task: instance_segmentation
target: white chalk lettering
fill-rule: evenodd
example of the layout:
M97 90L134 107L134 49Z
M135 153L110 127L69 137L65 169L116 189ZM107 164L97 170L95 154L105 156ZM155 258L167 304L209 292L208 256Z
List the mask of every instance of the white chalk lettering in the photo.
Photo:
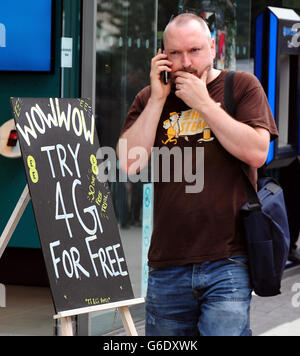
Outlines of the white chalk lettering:
M40 112L36 107L32 107L31 110L31 117L36 128L40 134L44 134L46 129L45 127L45 123L42 117L41 116ZM40 127L36 120L35 113L38 116L41 124L41 126Z
M71 166L66 163L68 157L66 148L63 145L59 144L55 146L47 146L41 147L41 151L43 152L47 152L48 160L50 166L51 172L53 178L56 178L56 175L53 162L53 158L51 155L51 151L54 151L56 147L56 152L59 163L61 173L64 178L66 176L65 171L66 169L71 177L72 175L73 177L73 172L70 167ZM74 164L78 178L82 177L81 176L78 161L78 156L80 148L80 143L77 143L77 145L75 150L74 152L72 148L69 143L68 145L68 149L74 161Z
M69 219L75 218L73 213L66 213L66 211L63 197L62 193L61 186L60 182L57 182L56 187L56 200L55 219L58 220L65 220L70 238L72 238L73 237L71 229L69 222ZM61 206L63 214L60 214L59 211L59 205Z
M73 268L72 262L71 258L69 254L65 249L62 254L62 258L64 270L66 275L70 278L72 278L74 269ZM67 268L66 260L67 260L71 270L70 269L70 273Z
M74 268L76 277L78 280L80 277L78 271L79 270L86 276L89 278L90 277L90 273L86 270L83 267L80 263L80 254L77 248L76 247L72 247L70 250L70 253L71 255ZM77 258L75 260L75 256L76 254Z
M78 159L78 155L80 147L80 146L79 142L76 147L76 151L74 152L73 152L71 147L68 143L68 148L74 160L76 170L78 178L82 177L81 176L79 168Z
M59 159L59 163L62 175L63 177L67 176L65 174L65 169L69 172L70 176L73 176L73 174L69 167L67 166L66 161L67 154L65 149L63 145L59 144L56 147L58 159Z
M79 271L88 278L90 277L90 273L81 265L80 260L80 254L79 250L75 247L71 247L69 252L65 249L61 252L61 257L56 257L53 249L61 245L60 241L56 241L49 244L50 248L52 260L55 272L56 278L59 279L60 275L58 270L58 266L62 261L63 270L65 274L68 278L73 278L74 274L77 280L81 278Z
M88 143L89 140L92 146L94 142L94 136L95 124L95 120L94 115L92 115L91 120L91 130L88 130L86 124L85 115L84 117L84 113L81 109L81 115L82 119L83 129L85 139Z
M121 262L124 262L124 258L119 258L118 254L116 250L120 247L120 244L117 244L113 246L114 252L117 259L117 263L119 268L120 274L123 276L127 276L128 274L128 272L127 271L123 271L121 266Z
M55 173L52 160L50 152L51 151L55 150L55 146L44 146L46 147L41 147L41 151L43 152L47 151L48 161L50 165L52 176L53 178L57 177L55 175Z
M73 112L72 113L72 126L74 131L76 135L80 137L81 136L83 131L83 127L82 118L80 112L78 108L74 108ZM76 116L77 118L77 125L76 124ZM78 128L77 126L78 125Z
M60 258L56 258L54 254L54 247L56 247L60 245L60 241L59 240L51 243L50 244L50 250L52 259L55 272L56 278L59 279L59 275L57 265L61 260Z
M53 99L51 97L50 101L50 105L52 112L52 116L49 112L48 116L46 116L38 104L36 104L36 108L38 111L40 116L44 121L48 127L49 128L53 127L52 126L56 127L58 126L58 122L56 114L54 107Z
M94 226L92 229L86 226L86 225L83 221L79 213L76 198L76 187L77 185L81 185L81 181L77 179L73 182L72 188L72 192L73 202L77 218L85 232L89 234L90 235L95 235L99 227L101 233L103 233L103 229L102 226L97 209L98 208L94 205L86 208L82 211L86 214L89 213L93 218L94 222Z
M94 259L98 258L98 253L95 253L93 254L90 247L90 241L96 240L97 238L97 236L90 236L85 239L85 240L89 254L92 265L94 269L95 274L98 278L98 273Z
M25 125L23 130L19 124L18 122L16 126L16 127L21 134L25 140L28 146L30 146L30 139L29 135L30 135L35 139L37 139L37 135L35 130L31 119L28 113L26 112L25 116L26 115L28 123L31 126L29 127Z
M107 252L108 257L110 257L107 251L107 249L111 248L111 246L110 246L105 249L105 250L102 248L99 249L98 254L101 264L101 265L103 272L105 278L107 279L107 273L106 273L107 271L112 278L114 275L112 271L111 271L109 267L106 263L106 253L104 252Z
M58 99L55 99L56 110L57 112L58 122L60 129L63 125L63 124L65 125L65 129L69 132L70 130L71 122L70 117L71 119L71 108L72 110L71 104L68 104L67 115L66 115L64 111L61 112L60 108L60 104Z
M84 111L80 110L76 107L72 108L72 104L68 103L67 108L67 112L61 111L59 98L55 98L55 106L52 98L49 99L51 112L46 115L38 104L30 108L30 116L28 112L24 113L28 121L22 126L18 122L16 126L19 132L29 147L31 144L31 139L37 139L38 133L42 135L45 134L46 130L54 127L65 128L67 132L71 132L71 126L75 134L75 135L79 137L83 135L86 142L90 142L91 146L94 144L95 126L95 120L94 115L91 115L90 122L90 129L88 129Z
M127 276L128 272L123 270L121 264L124 260L124 258L120 258L116 250L120 247L120 244L116 244L112 246L108 246L104 248L100 248L97 253L92 252L92 249L89 242L97 240L97 236L90 236L85 239L90 258L94 269L95 275L98 276L98 271L96 265L95 260L99 260L102 270L103 274L106 279L110 276L111 277L116 277L120 275L123 276Z

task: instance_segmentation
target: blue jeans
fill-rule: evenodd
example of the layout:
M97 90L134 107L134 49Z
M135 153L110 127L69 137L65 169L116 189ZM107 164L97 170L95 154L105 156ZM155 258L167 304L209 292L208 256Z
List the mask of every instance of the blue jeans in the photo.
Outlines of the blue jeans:
M246 256L234 256L229 259L218 260L218 261L157 269L150 268L146 301L146 336L247 336L251 336L249 316L251 297L251 290Z

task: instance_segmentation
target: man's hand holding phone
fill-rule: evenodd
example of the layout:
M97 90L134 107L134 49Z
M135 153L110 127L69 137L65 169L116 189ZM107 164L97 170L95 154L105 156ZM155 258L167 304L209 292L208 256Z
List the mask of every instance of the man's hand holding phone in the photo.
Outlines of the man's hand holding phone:
M166 76L162 73L164 72L170 73L171 71L172 62L169 61L167 55L163 53L161 49L159 49L157 55L152 59L151 66L150 81L151 79L151 96L157 99L166 99L169 94L171 90L171 85L169 80L166 84L162 78Z

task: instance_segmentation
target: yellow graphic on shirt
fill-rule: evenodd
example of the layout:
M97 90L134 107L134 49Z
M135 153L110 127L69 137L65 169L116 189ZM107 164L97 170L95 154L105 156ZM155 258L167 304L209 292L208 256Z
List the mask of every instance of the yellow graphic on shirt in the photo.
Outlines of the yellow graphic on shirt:
M177 138L178 138L181 131L180 126L179 118L177 113L175 112L171 113L170 114L170 119L164 121L163 124L164 129L168 130L167 131L168 140L164 141L162 139L162 143L166 145L167 143L172 142L175 144L177 144Z
M194 109L189 109L191 110L183 111L180 113L174 112L170 113L169 119L163 122L163 127L167 132L167 139L161 141L165 145L170 142L176 145L179 137L184 137L186 141L189 141L189 136L199 134L203 134L201 138L196 142L209 142L214 140L214 137L211 136L211 132L210 128L204 119L198 111Z

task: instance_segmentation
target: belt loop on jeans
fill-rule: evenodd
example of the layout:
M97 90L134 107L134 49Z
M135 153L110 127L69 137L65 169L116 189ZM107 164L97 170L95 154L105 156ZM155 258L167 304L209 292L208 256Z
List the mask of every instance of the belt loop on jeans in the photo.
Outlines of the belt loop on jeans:
M243 263L244 262L237 261L233 259L229 258L226 259L231 263L239 265L244 267L248 267L247 264Z

